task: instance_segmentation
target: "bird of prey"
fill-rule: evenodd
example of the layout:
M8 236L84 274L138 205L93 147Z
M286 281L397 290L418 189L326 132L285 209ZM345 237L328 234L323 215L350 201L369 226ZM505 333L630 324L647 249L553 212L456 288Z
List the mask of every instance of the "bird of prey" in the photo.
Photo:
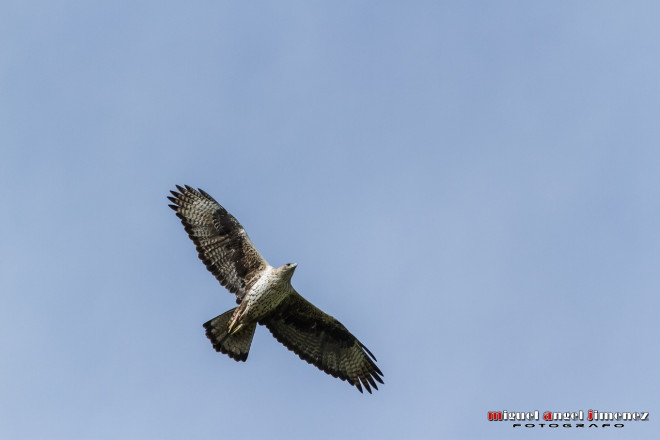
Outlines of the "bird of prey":
M297 264L286 264L278 268L271 266L260 254L238 221L210 196L204 190L177 186L178 192L171 191L170 206L176 213L196 247L200 259L219 282L235 295L238 306L206 322L203 326L215 350L223 353L237 361L246 361L257 323L266 326L277 340L304 360L328 374L354 385L362 393L363 386L370 394L372 388L377 389L377 382L383 383L381 370L376 366L373 354L336 319L320 310L302 297L291 285L291 279Z

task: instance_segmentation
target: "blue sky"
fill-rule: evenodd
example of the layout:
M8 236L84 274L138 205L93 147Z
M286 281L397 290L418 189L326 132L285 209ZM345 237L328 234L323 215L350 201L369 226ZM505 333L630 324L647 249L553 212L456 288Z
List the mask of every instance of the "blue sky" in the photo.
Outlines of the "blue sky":
M653 2L264 2L29 2L7 1L0 6L0 190L3 203L0 278L0 437L11 439L350 438L557 438L621 438L615 429L514 432L510 423L487 422L489 411L651 411L652 422L627 423L623 431L629 438L656 438L660 360L657 344L660 279L660 6ZM176 183L204 188L237 217L270 264L299 263L292 283L302 295L340 320L375 353L387 383L368 396L302 362L259 327L247 363L237 363L213 351L200 325L233 306L233 299L204 268L165 197Z

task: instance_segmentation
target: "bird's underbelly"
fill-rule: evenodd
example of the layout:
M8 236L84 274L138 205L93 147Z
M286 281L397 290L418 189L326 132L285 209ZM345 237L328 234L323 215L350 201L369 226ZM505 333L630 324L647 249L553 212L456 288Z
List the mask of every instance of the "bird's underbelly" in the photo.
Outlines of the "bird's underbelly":
M243 301L247 301L246 310L246 318L250 321L256 321L264 317L274 310L291 292L291 287L277 282L268 282L271 280L266 279L259 280L247 294Z

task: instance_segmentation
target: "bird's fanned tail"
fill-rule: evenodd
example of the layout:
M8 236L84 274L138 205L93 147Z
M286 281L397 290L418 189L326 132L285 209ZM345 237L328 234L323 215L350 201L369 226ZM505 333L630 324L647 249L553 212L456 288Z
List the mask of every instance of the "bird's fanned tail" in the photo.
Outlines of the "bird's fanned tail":
M247 359L254 334L256 326L256 322L245 326L235 333L229 334L228 330L229 322L236 308L234 308L214 318L203 325L206 330L206 335L211 342L215 350L226 354L233 359L237 361L244 361Z

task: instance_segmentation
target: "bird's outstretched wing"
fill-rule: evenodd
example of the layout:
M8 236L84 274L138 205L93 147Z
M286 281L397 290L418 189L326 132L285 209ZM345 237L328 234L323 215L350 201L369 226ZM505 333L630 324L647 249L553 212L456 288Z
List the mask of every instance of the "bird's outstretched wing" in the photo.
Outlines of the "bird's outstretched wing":
M201 189L196 190L188 185L184 187L177 185L178 192L171 191L172 195L168 199L173 203L169 205L176 212L189 236L195 244L199 257L220 283L237 296L237 303L239 303L268 264L259 253L238 221L209 195Z
M381 370L375 365L376 359L371 352L336 319L322 311L295 292L290 295L268 316L259 322L266 326L277 340L304 360L330 375L347 381L361 392L363 386L371 394L371 387L378 389L376 382L383 383Z

